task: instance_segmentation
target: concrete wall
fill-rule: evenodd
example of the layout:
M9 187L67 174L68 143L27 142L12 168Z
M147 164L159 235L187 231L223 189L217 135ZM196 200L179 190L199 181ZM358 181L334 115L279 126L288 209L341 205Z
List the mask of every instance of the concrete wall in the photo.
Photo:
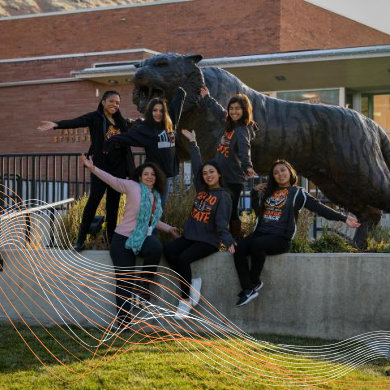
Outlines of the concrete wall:
M390 254L291 254L269 257L263 272L264 285L259 298L240 308L235 307L239 286L232 257L227 253L220 253L193 264L193 274L203 278L202 295L212 307L202 300L194 314L198 319L204 315L210 319L214 313L217 322L221 323L221 318L212 309L217 310L241 330L250 333L267 333L335 339L343 339L371 331L390 330L390 286L389 282L390 266ZM115 318L115 287L112 277L111 261L107 251L84 251L81 256L68 251L32 252L8 249L1 251L5 264L0 276L0 319L7 320L5 311L12 320L24 319L29 325L40 321L45 324L62 323L61 319L54 307L62 312L62 316L66 322L74 322L84 326L100 324L106 326ZM151 289L159 298L153 298L152 302L161 307L174 308L178 301L174 295L180 291L172 283L171 272L163 267L158 270L166 275L157 277L156 281L168 287L164 290L156 285ZM39 276L40 284L46 288L47 300L43 289L37 285L34 273ZM50 289L54 290L54 295L50 295ZM53 307L47 301L52 300ZM167 265L163 260L160 265Z

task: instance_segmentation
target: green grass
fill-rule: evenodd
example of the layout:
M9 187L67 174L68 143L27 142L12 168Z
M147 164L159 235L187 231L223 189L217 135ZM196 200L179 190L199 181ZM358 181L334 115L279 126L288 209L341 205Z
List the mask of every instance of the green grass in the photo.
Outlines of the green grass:
M266 348L237 338L227 344L225 340L221 340L204 337L188 340L177 334L173 336L163 333L145 336L126 333L105 343L97 349L78 342L77 335L88 344L96 344L103 334L99 331L88 329L89 335L84 331L75 327L67 328L53 328L31 327L31 330L22 324L16 325L16 329L11 325L2 324L0 328L0 390L55 390L59 389L102 390L111 390L192 389L251 389L288 388L263 385L264 381L257 375L257 383L252 382L250 370L241 370L259 358L266 365L273 365ZM390 374L390 362L381 358L348 374L342 380L348 383L336 382L325 385L319 384L316 389L373 389L373 383L368 381L382 381L381 389L390 388L390 381L386 382ZM279 344L300 345L329 345L329 341L267 335L256 335L257 339ZM229 369L224 369L219 365L235 358L240 361L237 366L231 365ZM292 370L298 371L296 360L292 354L286 361L295 362ZM365 381L356 388L351 381ZM302 368L302 374L309 374ZM279 352L276 348L273 357ZM307 363L308 359L300 359ZM287 387L293 389L298 387Z

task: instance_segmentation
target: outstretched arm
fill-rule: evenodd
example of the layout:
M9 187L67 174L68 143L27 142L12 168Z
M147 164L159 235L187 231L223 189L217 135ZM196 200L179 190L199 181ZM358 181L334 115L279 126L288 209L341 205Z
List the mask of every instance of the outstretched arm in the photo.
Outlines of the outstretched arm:
M90 172L94 174L100 179L111 187L118 192L123 193L129 194L138 184L131 180L121 179L114 176L96 167L93 162L90 155L88 159L83 153L82 157L82 161L84 165Z
M202 160L199 148L196 143L196 135L194 130L190 131L182 128L181 133L189 140L190 144L190 148L189 148L191 160L191 166L194 179L193 180L195 187L197 191L201 188L201 183L199 180L199 172L201 168L202 164Z
M92 112L76 118L67 120L63 120L55 122L51 121L41 121L41 125L36 129L43 132L55 129L67 129L74 128L89 127L91 131L94 113Z
M43 132L47 131L52 130L58 127L57 123L50 121L41 121L41 125L37 127L37 130Z
M232 204L230 196L226 192L226 196L220 198L219 203L217 207L215 217L215 221L216 231L222 242L228 249L230 253L234 253L235 249L234 245L235 241L228 229L229 222L232 208Z
M203 103L207 109L209 109L217 120L224 122L226 118L227 114L227 111L212 97L211 96L207 87L203 86L200 91L200 94L203 99Z
M346 223L349 227L354 228L358 228L361 224L353 217L347 216L328 207L323 204L317 199L313 197L309 194L305 192L306 200L304 207L317 214L329 220L342 221Z
M238 155L241 161L241 166L243 171L247 173L249 179L253 178L255 174L252 163L251 158L251 153L250 138L248 130L246 127L242 127L238 133L237 146L238 151Z

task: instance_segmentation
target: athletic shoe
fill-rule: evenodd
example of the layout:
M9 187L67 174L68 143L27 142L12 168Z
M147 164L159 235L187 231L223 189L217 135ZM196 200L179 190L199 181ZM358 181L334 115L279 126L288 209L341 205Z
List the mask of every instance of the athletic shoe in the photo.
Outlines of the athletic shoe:
M264 284L260 279L259 282L255 285L251 286L253 287L251 288L257 292L263 287ZM245 292L245 290L242 290L238 295L237 293L238 298L239 296L240 298L244 296Z
M202 283L202 279L200 277L198 278L192 279L191 284L190 294L191 302L192 307L195 307L198 303L200 299L200 291Z
M83 251L85 248L84 242L77 241L73 246L73 249L77 252L79 253Z
M263 287L263 283L260 279L259 281L255 286L251 286L253 287L251 288L257 292Z
M246 290L243 296L237 301L236 306L239 307L240 307L248 303L252 300L258 297L259 293L257 291L253 290Z
M181 299L178 304L176 313L175 314L174 318L180 320L187 318L188 318L190 312L193 307L192 307L190 303L185 300Z

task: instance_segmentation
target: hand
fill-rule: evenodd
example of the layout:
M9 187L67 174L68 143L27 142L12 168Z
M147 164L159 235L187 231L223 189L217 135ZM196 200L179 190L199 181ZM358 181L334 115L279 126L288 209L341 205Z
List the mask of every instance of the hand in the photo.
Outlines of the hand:
M267 184L269 183L262 183L254 187L255 190L261 193L264 193L267 187Z
M247 175L249 179L252 179L256 173L253 169L254 168L248 168L247 171Z
M209 90L206 86L202 86L204 87L201 87L200 92L201 97L203 98L207 95L209 95Z
M196 135L194 130L190 131L185 129L182 129L181 131L184 136L191 142L196 142Z
M345 222L349 227L353 228L357 228L361 225L354 217L348 216L346 221Z
M228 251L232 254L236 253L235 252L235 246L233 243L228 249Z
M39 131L44 132L49 130L53 130L56 126L57 128L57 123L49 121L41 121L41 125L36 129Z
M180 235L178 228L174 227L172 227L169 229L169 233L175 238L178 238Z
M92 160L92 158L90 155L88 159L86 157L83 153L81 158L83 163L86 168L92 172L94 172L95 168L94 164Z

